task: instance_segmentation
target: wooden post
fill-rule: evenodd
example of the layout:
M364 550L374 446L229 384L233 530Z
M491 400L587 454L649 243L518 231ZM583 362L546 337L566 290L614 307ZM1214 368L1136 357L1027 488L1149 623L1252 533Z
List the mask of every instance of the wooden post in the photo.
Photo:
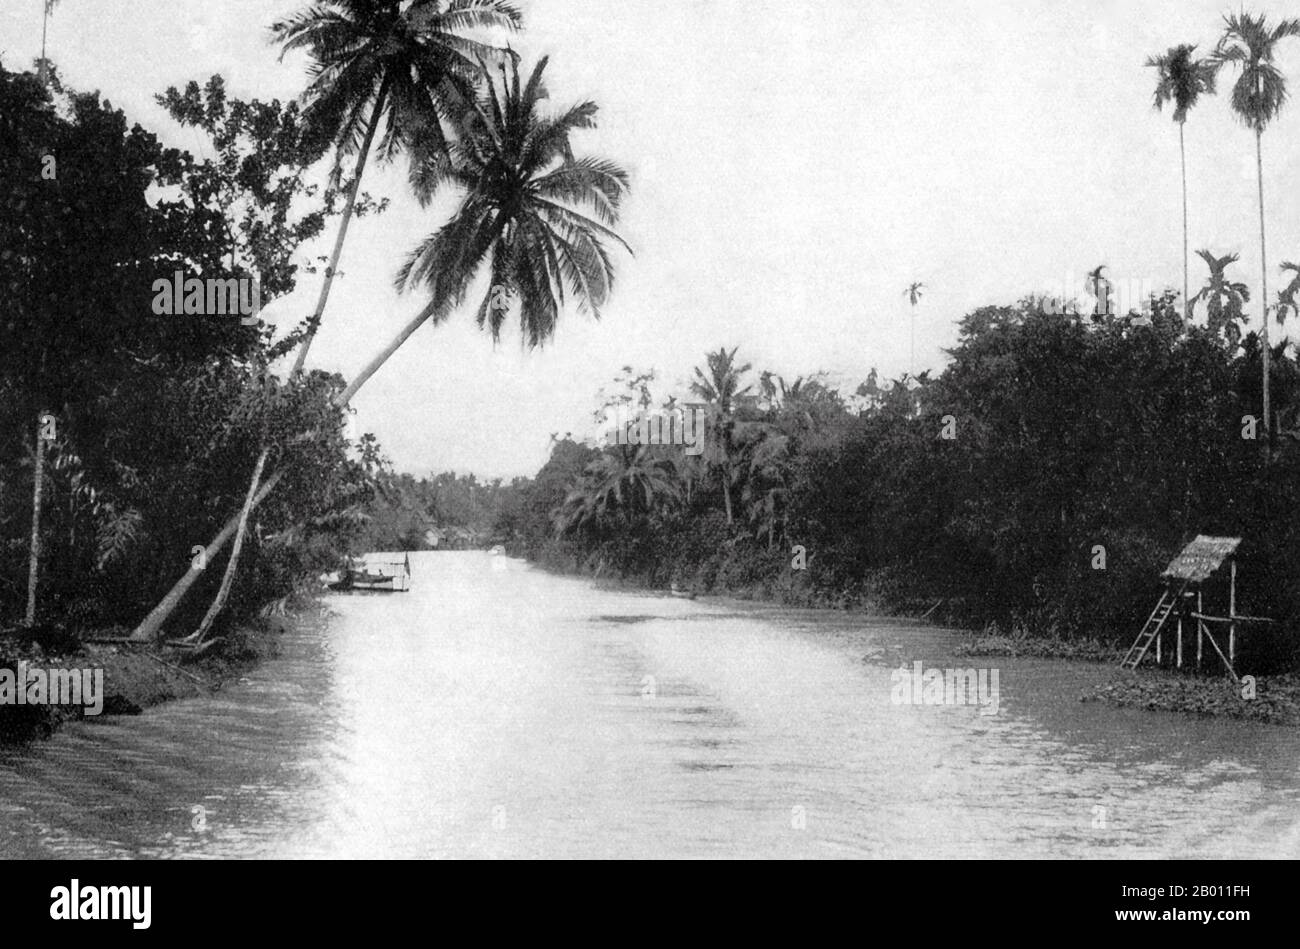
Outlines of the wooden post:
M1231 621L1229 625L1229 663L1235 667L1235 588L1236 568L1235 557L1230 562L1230 599L1228 615Z
M1197 646L1196 669L1199 674L1202 667L1203 643L1203 624L1198 618L1197 627ZM1197 593L1197 612L1203 615L1202 602L1202 591L1198 584Z
M1162 644L1163 626L1157 633L1156 642L1156 662L1158 668L1162 665Z
M1182 646L1183 638L1183 627L1181 611L1181 602L1179 606L1180 614L1177 623L1176 660L1176 667L1181 670L1183 661L1183 650Z

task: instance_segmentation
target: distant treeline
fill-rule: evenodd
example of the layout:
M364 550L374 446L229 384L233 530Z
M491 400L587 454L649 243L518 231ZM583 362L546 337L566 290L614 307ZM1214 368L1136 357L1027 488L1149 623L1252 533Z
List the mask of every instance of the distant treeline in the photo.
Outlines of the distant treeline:
M1300 608L1300 405L1296 357L1276 346L1270 375L1278 428L1270 447L1260 418L1261 351L1255 334L1240 334L1240 307L1207 326L1186 323L1171 292L1152 298L1144 313L1078 312L1049 299L982 308L966 316L946 370L879 386L874 375L853 394L842 394L817 377L791 383L739 364L735 350L710 354L686 397L709 405L705 453L695 458L673 445L557 445L550 459L497 524L515 551L557 568L616 575L659 587L744 592L802 603L920 612L942 600L938 619L1042 635L1131 640L1156 599L1160 572L1183 544L1198 533L1241 536L1238 610L1279 619L1274 627L1252 627L1244 643L1246 669L1293 665ZM678 402L655 400L649 374L628 382L624 398L645 407ZM1226 591L1215 581L1206 588L1207 605L1226 610Z
M524 478L505 484L499 479L480 482L474 474L463 476L452 473L442 473L430 478L416 478L408 474L385 475L380 477L375 496L367 508L365 522L354 544L362 549L379 551L483 548L498 542L497 524L520 502L516 496L526 483Z

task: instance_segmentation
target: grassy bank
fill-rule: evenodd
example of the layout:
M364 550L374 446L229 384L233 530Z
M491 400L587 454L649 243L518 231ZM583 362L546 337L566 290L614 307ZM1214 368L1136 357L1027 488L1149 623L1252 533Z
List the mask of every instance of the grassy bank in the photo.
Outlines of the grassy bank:
M226 681L244 674L278 652L278 639L292 624L308 622L315 613L314 604L284 616L266 617L229 631L215 648L198 657L170 647L44 639L44 644L21 630L7 630L0 634L0 668L15 670L19 661L25 661L29 669L80 669L103 670L103 715L133 715L170 700L203 696L219 690ZM87 717L81 706L0 704L0 746L49 737L65 723ZM113 638L117 630L91 638Z

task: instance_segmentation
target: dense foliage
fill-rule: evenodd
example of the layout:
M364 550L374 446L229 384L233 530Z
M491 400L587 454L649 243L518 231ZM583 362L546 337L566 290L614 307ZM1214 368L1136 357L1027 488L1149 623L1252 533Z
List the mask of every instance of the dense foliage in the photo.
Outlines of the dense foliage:
M695 397L709 399L712 450L693 458L676 445L603 445L585 462L571 443L563 445L521 497L531 519L515 517L516 547L549 563L702 590L755 592L796 601L918 611L943 600L938 614L956 622L1004 625L1034 634L1130 640L1155 601L1160 570L1197 533L1242 536L1239 610L1282 620L1275 627L1253 627L1244 639L1246 663L1265 667L1293 661L1292 632L1300 618L1300 566L1292 555L1300 536L1300 433L1281 432L1271 451L1251 417L1259 405L1260 349L1253 333L1240 340L1221 319L1212 327L1185 324L1172 292L1152 298L1143 315L1078 314L1044 299L976 310L965 318L943 374L902 380L882 389L873 376L852 395L842 395L816 377L789 384L767 372L753 389L732 350L709 355ZM1279 348L1271 370L1275 402L1290 427L1297 418L1300 367ZM1207 585L1207 604L1226 610L1226 583ZM648 410L653 398L645 391L634 399Z
M159 97L176 118L209 134L217 158L202 162L168 147L95 95L66 91L54 73L47 88L33 74L0 69L0 285L6 297L0 315L0 620L7 624L23 616L29 556L38 413L50 412L54 422L45 452L38 621L83 629L133 625L191 562L191 553L240 507L260 450L269 446L273 468L284 473L279 490L257 511L227 615L233 620L292 590L305 577L337 562L359 522L359 508L372 490L375 458L344 440L341 410L332 401L342 382L319 373L288 384L267 371L274 352L266 326L242 324L237 316L157 315L152 307L154 281L175 272L225 278L256 272L264 275L263 296L283 294L295 285L294 249L321 231L337 197L306 185L302 171L324 153L305 137L295 107L228 99L219 79ZM183 633L208 603L222 571L209 569L174 626Z

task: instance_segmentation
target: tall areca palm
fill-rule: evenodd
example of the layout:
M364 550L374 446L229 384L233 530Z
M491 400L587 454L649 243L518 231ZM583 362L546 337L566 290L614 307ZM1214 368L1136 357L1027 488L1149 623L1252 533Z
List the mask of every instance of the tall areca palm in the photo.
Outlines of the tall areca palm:
M733 523L732 483L735 478L735 448L733 438L735 423L735 410L739 401L749 394L751 386L741 386L742 376L752 368L751 364L735 365L737 346L729 352L721 347L717 352L706 354L706 370L699 367L694 369L695 377L690 390L708 403L712 424L706 435L706 446L712 459L720 468L724 497L725 512L728 525Z
M42 42L40 63L38 75L39 79L43 84L46 80L48 75L48 65L46 59L46 44L48 28L48 21L58 0L44 0L44 10L42 36Z
M492 79L474 104L461 141L451 145L449 160L426 169L431 185L452 184L466 194L454 217L415 248L399 271L396 283L402 289L420 288L428 294L427 304L356 377L341 398L346 402L422 323L444 321L465 299L480 272L491 277L477 310L477 322L497 339L510 312L518 312L522 340L529 346L543 345L553 334L561 311L568 304L597 318L611 291L615 273L607 244L627 245L614 230L629 177L621 167L606 159L574 156L569 139L574 130L594 128L597 106L589 100L549 116L538 111L547 94L541 80L548 59L542 58L524 83L515 61L501 68L500 86Z
M911 342L909 371L915 373L915 330L916 308L923 295L924 284L920 282L912 282L904 292L911 305Z
M303 368L329 296L374 138L381 124L386 127L378 148L381 159L389 160L403 150L411 157L412 185L423 204L432 196L423 169L444 157L459 120L472 104L485 62L498 60L506 53L468 35L482 29L518 29L522 15L507 0L418 0L405 6L398 0L324 0L274 24L270 30L284 53L301 48L310 52L312 81L304 94L304 117L323 143L327 140L336 146L336 177L344 155L357 154L354 176L315 310L309 320L293 369L295 375Z
M1265 223L1265 210L1262 171L1262 134L1269 122L1276 118L1287 97L1286 79L1273 62L1278 45L1283 38L1300 36L1300 19L1283 19L1270 29L1265 17L1243 13L1225 15L1225 31L1216 48L1215 59L1218 63L1231 63L1239 66L1240 74L1232 89L1231 106L1237 117L1255 132L1261 253L1262 359L1262 395L1265 432L1271 432L1270 385L1270 361Z
M1182 189L1184 289L1184 316L1190 320L1192 305L1190 293L1187 183L1184 128L1190 110L1196 105L1203 94L1212 95L1215 91L1218 63L1213 60L1198 59L1193 56L1196 46L1192 44L1181 44L1170 48L1162 55L1147 58L1146 65L1159 71L1154 97L1154 108L1159 111L1167 103L1173 103L1172 119L1178 124Z

